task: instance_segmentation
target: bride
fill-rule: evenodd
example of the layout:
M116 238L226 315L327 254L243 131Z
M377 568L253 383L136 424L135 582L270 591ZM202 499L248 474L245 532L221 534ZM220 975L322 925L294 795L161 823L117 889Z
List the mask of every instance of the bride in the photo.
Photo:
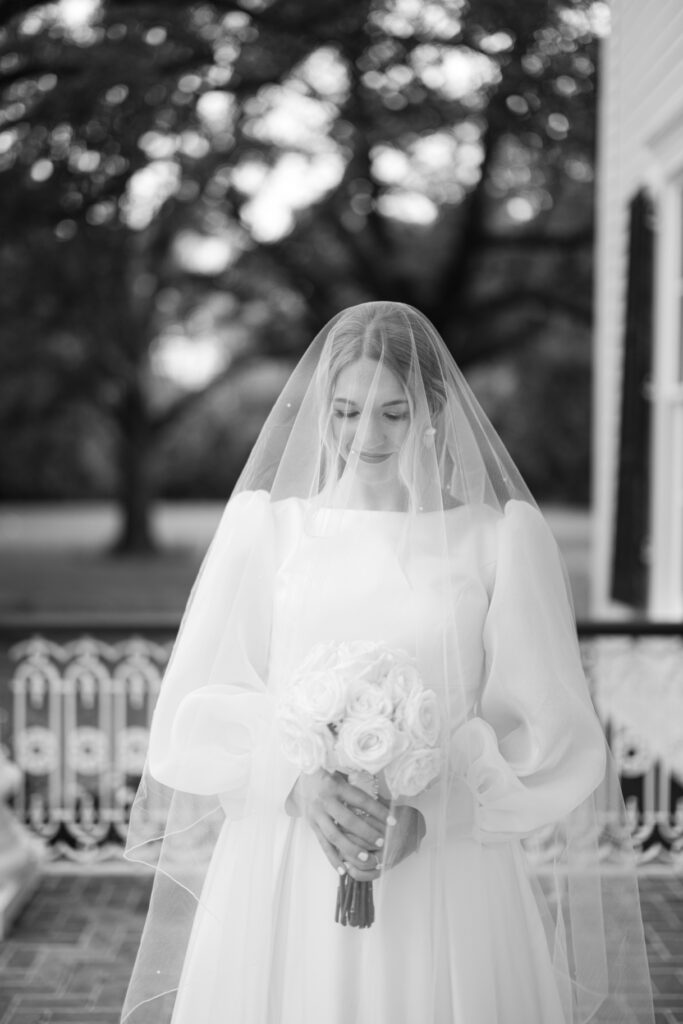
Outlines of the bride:
M599 869L596 793L614 769L584 679L564 570L551 534L522 480L434 328L419 312L401 303L373 302L340 312L314 340L273 408L226 509L192 594L154 712L147 767L132 813L127 855L156 867L154 893L121 1020L134 1024L507 1024L652 1023L653 1014L634 871L627 862L617 877ZM438 709L437 771L422 785L391 794L380 772L378 790L333 763L301 765L284 741L282 703L316 651L358 650L358 646L408 660ZM371 883L375 922L362 929L334 914L339 885L367 892ZM329 687L332 667L311 679Z

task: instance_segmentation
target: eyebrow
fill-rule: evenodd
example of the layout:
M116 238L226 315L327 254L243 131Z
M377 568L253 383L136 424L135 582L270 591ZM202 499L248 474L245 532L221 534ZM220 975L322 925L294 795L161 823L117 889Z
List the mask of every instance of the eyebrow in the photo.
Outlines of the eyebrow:
M391 406L409 404L407 399L390 400L382 404L382 408ZM357 407L359 405L352 400L335 396L334 401Z

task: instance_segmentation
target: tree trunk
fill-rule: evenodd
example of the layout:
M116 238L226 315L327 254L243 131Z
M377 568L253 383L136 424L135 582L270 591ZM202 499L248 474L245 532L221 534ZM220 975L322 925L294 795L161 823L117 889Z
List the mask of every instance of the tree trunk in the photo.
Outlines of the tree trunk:
M121 531L114 547L115 553L150 553L156 550L152 524L152 514L154 493L150 472L151 431L144 398L138 386L132 386L121 405L119 413L120 438L119 445L119 481L118 500L121 516Z

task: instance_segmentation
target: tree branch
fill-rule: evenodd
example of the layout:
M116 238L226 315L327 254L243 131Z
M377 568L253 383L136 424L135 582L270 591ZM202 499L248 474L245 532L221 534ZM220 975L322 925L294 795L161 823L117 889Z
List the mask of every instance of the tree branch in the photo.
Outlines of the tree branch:
M485 187L489 168L492 162L498 139L497 134L489 123L482 137L483 149L479 180L463 201L464 216L461 224L456 226L456 236L452 239L450 255L440 270L432 306L433 315L437 328L448 321L448 315L454 305L460 305L460 298L466 286L467 268L472 265L474 253L478 250L481 239L481 230L486 202Z
M587 325L592 325L592 305L570 296L531 287L519 287L462 307L462 316L474 319L487 318L516 306L534 304L547 310L552 309L564 311Z
M4 89L17 82L32 77L37 77L46 74L55 74L59 78L63 79L68 77L72 78L84 75L84 68L74 64L57 66L37 63L25 65L5 74L0 75L0 89Z
M278 274L283 276L294 290L304 299L307 308L317 321L322 322L329 318L331 301L330 294L330 281L323 268L323 273L316 273L316 262L309 265L302 265L295 253L290 239L287 239L284 245L282 241L261 244L258 251L270 260Z
M493 248L530 248L535 247L561 249L567 249L592 244L594 240L594 231L593 226L588 226L572 233L563 234L551 232L545 233L541 232L525 233L521 231L515 231L509 234L498 234L484 233L480 235L480 241L482 245Z
M7 26L14 17L27 13L31 9L36 6L36 0L0 0L0 25Z
M186 393L162 413L152 418L149 425L151 436L159 436L167 427L205 401L207 397L226 383L233 375L237 369L241 369L262 358L263 353L251 350L246 350L233 358L227 366L209 382L203 389Z
M541 326L540 322L530 326L523 335L512 340L509 335L499 333L483 339L480 333L477 337L476 345L465 343L458 351L456 357L458 365L461 369L492 360L501 355L508 355L512 350L515 354L537 342L537 338Z

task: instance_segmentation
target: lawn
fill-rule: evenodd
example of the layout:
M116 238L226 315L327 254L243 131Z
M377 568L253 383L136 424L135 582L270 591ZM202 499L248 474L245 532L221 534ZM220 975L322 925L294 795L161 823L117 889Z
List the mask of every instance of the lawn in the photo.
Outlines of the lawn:
M204 553L221 515L221 503L161 503L155 512L155 527L160 549L156 555L116 557L109 553L117 532L116 510L106 503L27 506L11 505L0 506L0 616L73 616L180 617ZM578 617L586 617L588 609L589 523L587 512L556 507L545 510L568 565Z

